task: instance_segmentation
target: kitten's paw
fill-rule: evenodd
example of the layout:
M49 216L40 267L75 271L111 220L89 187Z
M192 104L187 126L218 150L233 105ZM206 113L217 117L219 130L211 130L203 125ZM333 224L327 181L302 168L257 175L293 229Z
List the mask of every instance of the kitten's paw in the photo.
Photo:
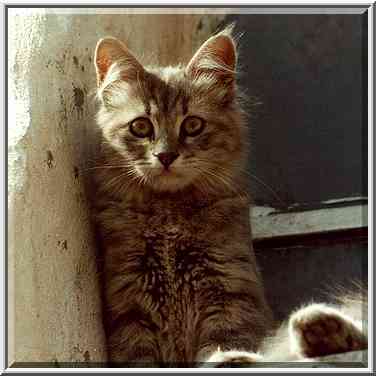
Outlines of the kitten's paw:
M244 365L251 363L260 362L263 360L262 356L256 353L241 351L231 350L233 351L222 351L219 349L213 353L205 362L210 363L205 366L217 367L215 368L231 367Z
M304 357L310 357L310 358L343 352L359 350L367 348L367 341L361 330L353 320L343 315L340 311L322 304L313 304L296 312L290 319L289 325L290 339L292 343L293 351Z

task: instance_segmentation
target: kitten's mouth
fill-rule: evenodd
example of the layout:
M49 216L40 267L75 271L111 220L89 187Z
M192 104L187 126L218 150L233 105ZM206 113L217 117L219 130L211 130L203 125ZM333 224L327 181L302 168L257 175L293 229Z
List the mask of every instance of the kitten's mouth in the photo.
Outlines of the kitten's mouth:
M161 172L162 177L163 176L167 176L176 175L176 172L175 171L171 171L171 169L169 168L163 168Z
M178 167L174 166L170 166L166 168L155 167L149 171L145 171L146 175L150 177L149 182L153 188L159 191L175 191L183 188L192 182L192 178L188 172L183 168Z
M157 179L156 182L158 186L160 183L160 188L169 190L173 190L176 188L184 186L187 184L187 180L185 176L182 172L175 168L164 168L159 171L158 172L156 176Z
M177 172L176 168L172 167L168 166L170 167L165 167L161 168L159 172L159 176L167 177L171 176L177 177L181 175Z

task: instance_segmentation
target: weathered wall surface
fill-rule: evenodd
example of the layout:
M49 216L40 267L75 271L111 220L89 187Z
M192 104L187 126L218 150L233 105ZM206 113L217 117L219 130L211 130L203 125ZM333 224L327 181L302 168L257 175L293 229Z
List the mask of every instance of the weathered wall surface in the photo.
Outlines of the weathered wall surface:
M39 10L33 12L20 9L9 9L9 54L8 195L9 219L8 241L9 321L9 367L15 362L51 362L106 361L105 342L101 319L100 285L96 264L96 250L89 213L90 205L87 195L90 178L87 168L96 151L97 139L94 122L95 106L92 91L95 87L95 74L92 59L97 39L107 35L113 35L127 41L130 48L139 56L149 56L149 61L171 64L188 61L195 48L217 28L222 16L176 14L139 14L124 10L117 14L73 14Z

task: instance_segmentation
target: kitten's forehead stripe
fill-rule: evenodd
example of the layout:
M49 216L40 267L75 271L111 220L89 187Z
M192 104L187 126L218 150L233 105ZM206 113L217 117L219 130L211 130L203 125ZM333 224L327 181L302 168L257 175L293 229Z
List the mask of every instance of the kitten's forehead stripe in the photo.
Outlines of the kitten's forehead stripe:
M167 116L177 110L177 107L181 101L183 116L188 112L188 104L189 98L187 85L184 81L174 80L170 77L166 80L153 73L149 73L148 78L148 84L144 95L148 104L147 108L155 104L161 116Z
M169 109L170 91L168 86L167 85L163 85L162 94L161 99L162 97L162 112L165 114L167 114Z
M143 103L145 108L145 112L149 117L151 114L151 106L149 101L145 99L143 99Z
M170 110L175 109L177 105L177 104L180 99L182 95L181 89L180 88L176 90L175 89L175 93L173 93L170 104Z
M182 109L183 115L186 115L188 112L188 107L189 99L185 94L182 99Z
M173 107L176 108L178 107L178 103L182 101L183 97L183 93L180 87L176 94L175 99L174 97Z

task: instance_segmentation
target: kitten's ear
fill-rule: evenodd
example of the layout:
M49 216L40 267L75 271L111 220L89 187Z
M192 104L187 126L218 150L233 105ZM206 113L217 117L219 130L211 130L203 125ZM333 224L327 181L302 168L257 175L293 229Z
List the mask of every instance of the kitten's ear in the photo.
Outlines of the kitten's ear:
M224 31L210 38L200 47L186 67L186 73L192 77L196 77L202 74L209 74L232 82L235 77L236 59L237 61L236 47L235 42L231 35L231 29L225 29Z
M122 79L132 79L137 71L142 71L143 69L142 65L137 60L126 46L122 42L115 38L111 37L106 37L98 41L95 51L95 56L94 60L97 74L97 83L98 87L102 84L110 68L114 63L118 63L122 71Z

